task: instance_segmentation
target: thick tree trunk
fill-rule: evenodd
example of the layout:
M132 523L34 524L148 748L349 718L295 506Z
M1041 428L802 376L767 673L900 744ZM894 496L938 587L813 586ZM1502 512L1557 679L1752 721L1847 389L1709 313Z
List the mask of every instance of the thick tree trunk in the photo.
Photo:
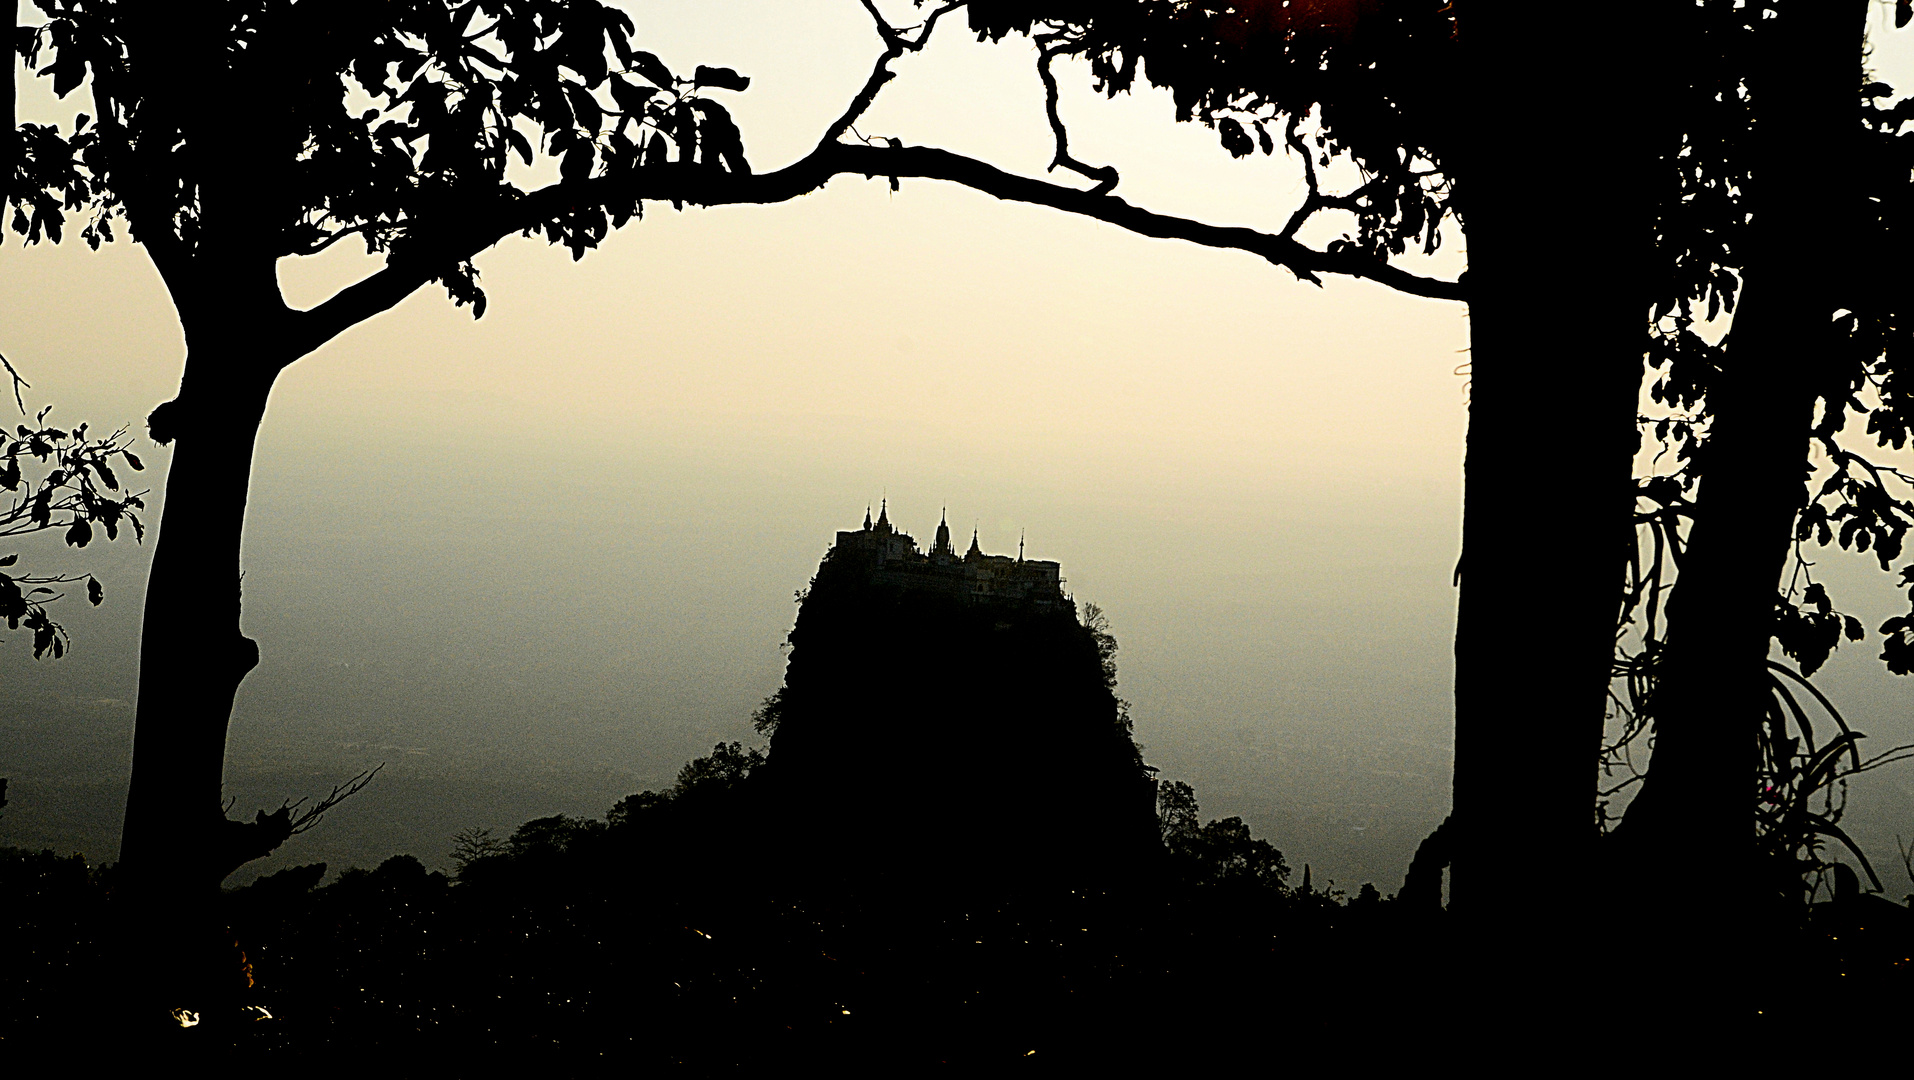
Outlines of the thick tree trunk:
M1655 700L1656 738L1650 772L1617 837L1638 872L1662 881L1671 909L1660 927L1665 987L1674 994L1704 991L1693 979L1734 989L1737 956L1750 956L1753 883L1751 742L1765 703L1775 595L1787 561L1796 513L1806 502L1807 453L1817 394L1816 368L1828 351L1841 260L1828 258L1829 237L1843 238L1840 179L1858 128L1859 86L1867 0L1797 0L1760 25L1760 61L1752 79L1757 155L1749 192L1754 245L1744 266L1745 286L1727 345L1726 368L1709 390L1710 434L1693 527L1669 615L1669 639Z
M1562 1007L1535 1000L1539 982L1555 989L1573 985L1587 921L1580 905L1591 892L1595 775L1633 499L1631 480L1648 303L1640 279L1653 243L1646 200L1648 150L1628 89L1616 87L1615 70L1629 70L1627 41L1600 33L1581 10L1510 3L1470 3L1460 30L1467 60L1467 113L1474 130L1458 188L1466 228L1471 334L1470 403L1456 652L1452 907L1479 953L1512 993L1509 1006ZM1573 260L1562 258L1550 232L1600 237ZM1602 174L1599 193L1583 177L1598 163Z
M245 824L227 820L222 808L222 774L229 717L239 683L258 661L257 646L240 631L240 548L255 439L275 376L285 362L275 293L261 318L246 318L244 301L225 311L197 301L180 305L187 328L188 358L179 398L157 409L149 422L157 439L175 442L147 588L132 773L125 815L118 889L130 920L132 964L143 985L132 988L143 1006L210 1008L213 1000L243 989L243 976L214 912L218 886L239 864L270 852L284 837L283 816Z

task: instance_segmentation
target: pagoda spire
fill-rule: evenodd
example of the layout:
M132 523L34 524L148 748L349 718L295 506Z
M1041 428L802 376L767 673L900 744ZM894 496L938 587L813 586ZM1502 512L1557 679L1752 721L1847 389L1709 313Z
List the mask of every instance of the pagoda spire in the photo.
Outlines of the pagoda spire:
M879 516L875 526L879 530L889 530L891 527L887 517L887 498L881 501Z
M870 531L873 527L871 513L867 504L866 516L864 520L863 527L864 531Z
M965 557L967 561L974 558L981 558L982 556L978 541L978 534L976 528L974 528L972 541Z
M950 533L947 522L947 509L946 507L935 535L935 541L931 552L933 556L938 555L949 556L954 554Z

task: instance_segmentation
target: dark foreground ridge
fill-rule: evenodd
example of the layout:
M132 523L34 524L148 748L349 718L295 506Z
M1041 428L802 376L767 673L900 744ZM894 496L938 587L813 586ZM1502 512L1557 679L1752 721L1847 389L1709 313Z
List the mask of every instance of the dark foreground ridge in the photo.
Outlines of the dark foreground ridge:
M1234 820L1199 826L1188 787L1165 784L1161 840L1119 887L1072 888L1062 879L941 890L876 874L830 887L814 875L787 878L752 791L764 774L763 756L732 743L687 766L673 789L624 799L604 820L549 818L527 822L503 843L468 834L455 875L432 873L410 855L321 884L325 865L294 867L225 894L222 902L251 979L222 1010L197 1013L186 1036L205 1054L295 1071L369 1067L374 1075L481 1075L505 1066L579 1075L671 1064L711 1067L814 1063L908 1071L922 1066L1231 1061L1275 1053L1270 1036L1286 1030L1284 1056L1310 1052L1308 1028L1398 1012L1394 1000L1374 996L1407 969L1441 970L1439 923L1403 923L1373 888L1356 897L1291 884L1281 855ZM112 1031L98 1002L110 990L112 869L90 871L80 860L4 852L0 883L7 896L6 1045L68 1045ZM904 846L892 855L927 860L933 853Z

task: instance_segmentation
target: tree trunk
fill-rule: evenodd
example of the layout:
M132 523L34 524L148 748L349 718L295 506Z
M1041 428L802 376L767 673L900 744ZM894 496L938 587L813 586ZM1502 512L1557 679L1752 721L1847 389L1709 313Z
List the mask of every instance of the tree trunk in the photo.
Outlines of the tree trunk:
M1756 157L1750 189L1752 243L1723 371L1707 392L1711 423L1693 527L1669 613L1669 636L1654 703L1656 739L1649 775L1616 836L1637 873L1661 882L1670 907L1658 930L1668 994L1706 990L1695 978L1738 989L1735 964L1752 955L1753 880L1751 742L1764 706L1775 597L1789 553L1796 513L1807 500L1808 448L1819 381L1814 371L1829 349L1840 259L1829 257L1829 237L1844 237L1839 183L1859 132L1859 93L1866 1L1797 0L1760 24L1759 57L1752 79Z
M1652 248L1646 197L1648 149L1626 89L1616 87L1611 70L1629 70L1626 35L1605 36L1577 9L1509 3L1470 3L1459 29L1466 58L1466 116L1474 128L1458 187L1466 229L1471 336L1470 402L1456 651L1452 906L1479 955L1528 995L1537 979L1567 986L1587 921L1579 907L1590 889L1597 764L1633 501L1631 476L1648 306L1640 278ZM1559 256L1549 229L1601 237L1571 260ZM1599 194L1580 181L1594 162L1602 163ZM1529 72L1545 55L1550 80L1544 89Z
M4 24L6 36L4 54L5 77L0 86L0 121L5 124L0 130L0 213L6 210L13 188L17 157L17 116L16 111L17 89L15 85L19 60L12 48L18 17L18 0L0 0L0 6L9 12Z
M128 915L133 967L145 985L132 988L142 1006L210 1008L214 1000L243 988L244 977L214 910L219 885L237 866L270 852L284 837L284 815L265 816L250 825L227 820L222 807L222 774L229 717L239 683L258 661L258 647L241 632L240 549L255 440L274 379L285 361L276 290L261 317L247 318L248 298L228 296L234 307L220 311L171 283L187 329L188 357L179 397L155 410L149 422L156 440L175 443L148 582L141 647L140 689L117 889Z

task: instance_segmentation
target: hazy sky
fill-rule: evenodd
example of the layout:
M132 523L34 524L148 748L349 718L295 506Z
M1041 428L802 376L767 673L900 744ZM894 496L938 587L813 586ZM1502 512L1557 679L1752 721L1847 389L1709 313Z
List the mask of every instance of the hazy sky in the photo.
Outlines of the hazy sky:
M1196 786L1207 815L1239 814L1317 876L1395 887L1414 845L1446 812L1451 724L1449 685L1467 335L1463 309L1355 282L1305 285L1254 257L1163 241L938 184L847 179L785 206L678 212L656 206L579 263L537 241L509 240L478 260L492 305L482 322L428 290L296 364L278 383L262 435L245 550L246 625L264 659L242 688L232 728L227 787L245 813L388 761L376 786L262 867L365 860L404 850L441 862L451 830L557 812L599 814L621 794L669 783L681 763L721 739L751 739L749 711L779 683L793 600L833 536L886 496L895 522L927 541L946 505L954 532L979 527L984 548L1060 560L1074 597L1106 608L1121 642L1121 682L1149 761ZM106 577L107 605L64 610L77 647L69 660L34 663L23 635L0 644L0 774L15 777L0 841L113 853L130 740L142 551L59 554L44 536L21 550ZM66 423L135 423L176 389L184 347L164 289L137 246L27 248L0 246L0 345ZM865 77L879 44L855 0L631 3L641 43L676 67L728 64L755 80L732 104L759 172L801 157ZM1130 201L1215 222L1276 227L1301 195L1299 166L1281 157L1231 161L1208 130L1174 123L1167 94L1101 101L1077 68L1060 70L1075 156L1120 167ZM952 21L925 55L908 58L860 131L960 150L1028 175L1042 172L1051 150L1028 42L977 45ZM1838 656L1827 682L1879 742L1913 732L1907 686L1879 674L1868 645ZM1914 772L1862 784L1859 830L1877 845L1914 830ZM293 304L313 304L373 265L345 250L280 272ZM1905 34L1875 66L1914 89ZM28 119L63 115L39 81L22 83ZM1879 586L1845 602L1876 624L1895 599ZM148 481L157 489L169 452L150 447ZM1453 276L1461 253L1444 252L1430 270ZM883 703L908 724L911 701Z

